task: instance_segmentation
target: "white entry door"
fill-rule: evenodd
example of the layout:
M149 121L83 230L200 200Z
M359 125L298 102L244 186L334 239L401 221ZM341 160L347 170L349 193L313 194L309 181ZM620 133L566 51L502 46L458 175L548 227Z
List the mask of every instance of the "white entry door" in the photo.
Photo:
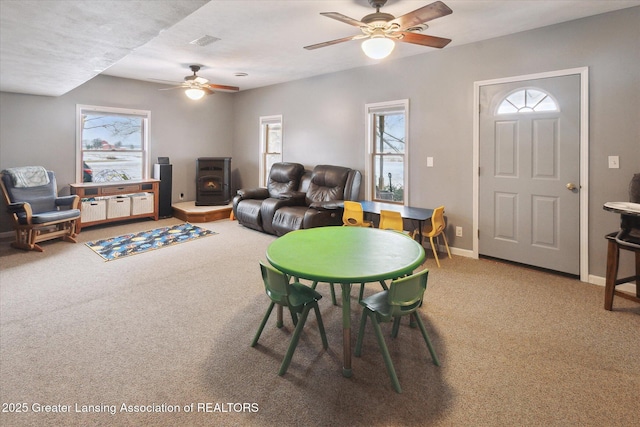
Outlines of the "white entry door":
M580 273L580 75L569 75L532 80L483 86L480 91L479 186L479 254L576 275Z

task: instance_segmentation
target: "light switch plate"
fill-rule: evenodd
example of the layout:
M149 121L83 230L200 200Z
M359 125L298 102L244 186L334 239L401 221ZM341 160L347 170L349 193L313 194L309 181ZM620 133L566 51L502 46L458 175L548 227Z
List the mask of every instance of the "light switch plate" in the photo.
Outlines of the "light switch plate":
M619 168L619 156L608 156L608 162L609 168Z
M433 157L427 157L427 167L433 167Z

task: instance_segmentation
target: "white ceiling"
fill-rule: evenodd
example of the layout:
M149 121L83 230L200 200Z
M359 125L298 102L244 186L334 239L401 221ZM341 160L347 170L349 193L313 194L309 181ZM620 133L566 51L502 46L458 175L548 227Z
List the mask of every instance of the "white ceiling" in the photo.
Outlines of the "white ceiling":
M377 63L363 55L357 40L308 51L304 46L358 34L358 28L320 15L320 12L338 12L358 20L375 11L366 0L146 0L0 0L0 91L56 96L64 94L99 74L156 82L181 82L192 64L202 65L200 75L217 84L238 86L244 90ZM453 39L446 48L639 5L639 0L444 0L454 13L429 22L425 34ZM397 17L428 4L432 0L389 0L381 10ZM405 43L398 43L390 59L437 51L437 49ZM220 40L203 47L189 43L205 35L212 36ZM236 77L235 73L248 73L247 77Z

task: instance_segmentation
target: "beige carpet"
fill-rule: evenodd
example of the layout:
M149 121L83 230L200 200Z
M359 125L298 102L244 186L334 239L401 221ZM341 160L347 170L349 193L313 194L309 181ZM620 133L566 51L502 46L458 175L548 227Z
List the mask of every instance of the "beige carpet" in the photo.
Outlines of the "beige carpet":
M616 298L613 313L603 310L603 288L563 277L488 260L444 259L439 270L430 256L424 265L431 270L422 315L443 366L434 367L420 333L403 322L398 339L386 338L404 393L394 393L372 331L368 326L362 358L353 358L354 377L341 377L341 308L332 306L327 285L318 285L325 297L320 303L330 348L323 352L314 316L310 317L287 375L276 375L292 330L288 316L282 330L275 328L275 313L255 349L248 346L268 305L257 265L274 237L246 229L229 219L199 225L219 233L214 239L202 239L105 264L83 242L181 222L174 218L84 229L78 243L44 242L45 253L21 252L0 242L0 402L0 425L130 426L366 426L639 426L638 395L640 388L640 305ZM360 316L355 288L352 294L354 345ZM379 291L379 285L370 284L366 294ZM67 409L70 413L43 412ZM101 413L75 412L100 409Z

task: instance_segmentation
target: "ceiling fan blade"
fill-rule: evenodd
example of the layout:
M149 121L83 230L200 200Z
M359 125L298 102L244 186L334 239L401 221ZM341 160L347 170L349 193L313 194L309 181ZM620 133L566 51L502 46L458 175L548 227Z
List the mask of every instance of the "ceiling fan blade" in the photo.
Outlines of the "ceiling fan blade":
M434 19L451 14L452 10L447 5L440 1L437 1L428 5L408 13L392 20L388 24L397 24L400 26L399 30L404 30L421 24Z
M206 86L202 86L200 89L204 91L207 95L210 95L214 93L214 91L210 89L210 88Z
M360 33L359 35L351 36L343 38L325 42L307 46L304 47L304 49L311 50L328 46L348 41L349 41L363 37Z
M324 13L320 13L320 14L347 24L352 25L357 27L366 26L366 24L362 22L339 13L335 12L322 12Z
M451 42L451 39L437 37L409 32L398 32L404 36L397 41L421 45L426 46L437 48L442 48Z
M222 85L214 84L207 84L202 86L204 87L202 88L206 89L208 88L210 90L214 89L232 91L240 91L239 87Z
M162 88L158 90L170 90L182 88L188 87L189 86L179 85L181 86L177 86L166 88Z

